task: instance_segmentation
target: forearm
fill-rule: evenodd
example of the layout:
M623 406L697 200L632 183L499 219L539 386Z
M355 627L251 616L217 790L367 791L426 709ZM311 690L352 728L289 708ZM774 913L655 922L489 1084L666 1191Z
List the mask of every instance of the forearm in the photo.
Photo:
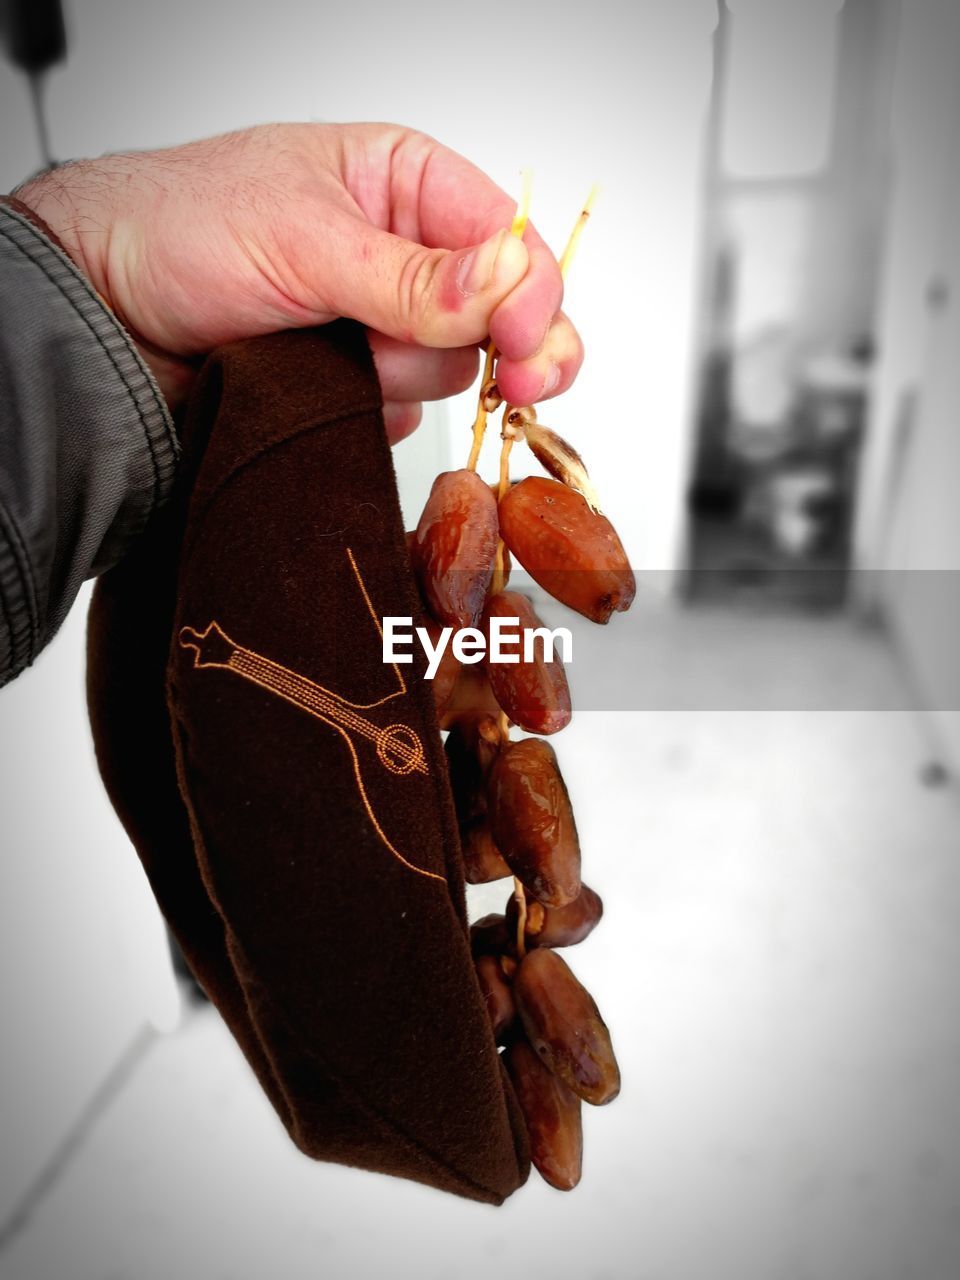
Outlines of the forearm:
M167 407L131 340L72 260L23 212L0 203L0 609L0 685L29 665L60 626L83 581L116 564L170 490L177 457L177 444Z

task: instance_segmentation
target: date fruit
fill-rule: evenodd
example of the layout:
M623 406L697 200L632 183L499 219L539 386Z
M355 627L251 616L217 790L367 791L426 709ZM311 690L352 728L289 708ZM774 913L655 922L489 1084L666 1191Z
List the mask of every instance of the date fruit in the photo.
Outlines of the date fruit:
M526 1041L518 1038L505 1050L504 1059L527 1127L532 1161L540 1174L550 1185L560 1190L572 1190L580 1181L582 1166L582 1123L580 1098L544 1065Z
M500 534L519 563L551 596L597 623L607 623L613 612L627 610L635 597L636 581L615 528L603 515L593 512L581 494L548 477L528 477L512 487L499 502Z
M490 621L494 618L519 618L519 629L511 628L508 635L517 635L518 642L514 653L511 646L510 656L516 656L518 660L512 663L486 661L485 666L494 696L511 721L530 732L552 734L564 728L571 719L571 701L563 663L551 646L552 660L547 662L542 639L533 636L531 661L526 661L524 651L524 636L528 631L544 627L527 598L517 593L508 591L491 596L483 612L482 625L488 636L488 653Z
M470 884L486 884L512 875L510 868L503 858L494 841L488 822L482 821L460 831L465 881Z
M488 807L486 783L492 766L500 750L503 736L495 719L490 716L475 716L461 719L451 728L444 746L458 821L462 826L486 818Z
M603 1105L613 1100L620 1092L620 1074L607 1028L593 999L563 959L552 950L540 948L527 952L520 963L514 981L514 998L527 1038L545 1065L582 1099L593 1105Z
M498 913L490 913L471 924L469 928L471 952L475 959L483 955L492 955L496 956L509 953L513 944L506 930L504 916Z
M524 931L524 940L526 948L543 947L564 947L582 942L599 922L603 913L603 904L598 894L583 883L580 892L574 901L562 907L552 908L535 901L528 903ZM518 909L515 897L511 896L506 905L506 926L512 937L517 932Z
M442 721L450 705L462 665L454 653L452 646L448 644L443 651L437 670L431 682L431 690L433 694L438 720ZM441 630L439 625L431 619L426 619L426 626L431 644L436 650Z
M539 902L551 907L562 907L574 901L580 892L580 846L570 800L552 747L542 739L529 738L504 744L490 773L489 787L490 823L494 841L513 873Z
M516 1018L516 1009L511 986L504 971L500 957L492 955L482 955L475 962L475 968L480 988L491 1024L495 1041L499 1043L508 1029L512 1026Z
M502 743L502 734L496 720L486 716L466 719L454 725L447 737L445 748L455 808L457 815L466 882L473 884L486 883L511 875L510 870L495 845L488 821L487 777Z
M413 563L423 595L434 619L444 625L460 628L476 626L491 578L498 537L497 503L487 484L473 471L463 469L440 474L435 481L417 527L411 550Z
M474 720L484 715L496 718L501 712L482 665L461 665L452 694L440 723L441 729L448 729L463 721Z

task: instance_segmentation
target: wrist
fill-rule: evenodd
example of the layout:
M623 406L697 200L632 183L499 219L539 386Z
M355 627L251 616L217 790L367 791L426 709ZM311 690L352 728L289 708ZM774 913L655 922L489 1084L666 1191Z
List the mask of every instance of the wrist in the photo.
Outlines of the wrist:
M77 161L44 172L22 184L10 196L1 198L32 222L67 255L92 286L103 304L112 312L155 377L170 406L184 399L194 371L190 363L171 355L144 337L130 318L124 290L123 236L114 234L118 221L122 222L121 194L129 177L121 165L125 157L109 157L101 161ZM111 252L115 260L111 269Z
M61 248L87 278L106 303L111 306L104 264L111 220L111 199L107 182L91 182L87 161L75 161L38 174L14 190L11 197L41 230Z

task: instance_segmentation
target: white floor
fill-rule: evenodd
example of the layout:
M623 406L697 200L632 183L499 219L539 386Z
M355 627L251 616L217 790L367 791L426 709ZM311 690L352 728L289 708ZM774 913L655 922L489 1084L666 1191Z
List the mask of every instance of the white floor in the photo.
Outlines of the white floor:
M663 711L577 714L556 745L568 777L584 844L584 878L603 895L608 910L600 930L568 956L610 1023L623 1072L624 1091L608 1109L585 1109L584 1182L569 1196L551 1190L536 1177L498 1210L393 1179L311 1162L293 1150L213 1010L189 1011L174 1034L146 1034L8 1232L0 1256L2 1280L139 1280L415 1276L422 1280L505 1276L592 1280L956 1280L960 1266L960 814L955 786L927 787L919 775L931 752L921 719L910 711ZM819 624L803 637L803 653L829 690L888 675L889 658L876 641L841 624ZM714 645L732 680L749 681L778 636L751 622L687 615L684 633L709 662ZM474 915L505 897L503 886L471 894Z

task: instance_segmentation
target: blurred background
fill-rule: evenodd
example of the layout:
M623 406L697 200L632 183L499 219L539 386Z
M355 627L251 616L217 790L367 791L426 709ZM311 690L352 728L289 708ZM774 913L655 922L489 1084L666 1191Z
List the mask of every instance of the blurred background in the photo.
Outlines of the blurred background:
M960 826L960 591L960 6L948 0L668 0L537 7L349 4L75 0L66 4L66 53L35 86L6 60L0 66L0 186L8 191L43 163L34 107L42 101L51 153L61 159L161 146L268 120L395 120L435 134L518 194L522 168L534 169L533 220L558 251L592 182L603 189L568 284L565 302L588 351L578 384L543 417L579 448L639 573L638 602L570 666L575 720L556 743L584 841L584 877L606 901L603 925L568 957L609 1021L625 1084L613 1107L585 1112L584 1182L566 1197L537 1178L496 1211L378 1175L308 1161L293 1149L213 1009L194 1004L172 968L161 918L95 771L83 697L84 593L54 644L0 698L0 1278L308 1275L485 1277L495 1270L603 1280L954 1280L960 1272ZM475 392L429 408L420 431L394 451L403 504L412 526L437 471L464 464L475 397ZM503 905L504 884L469 891L472 917ZM489 442L481 467L496 474L496 442Z

